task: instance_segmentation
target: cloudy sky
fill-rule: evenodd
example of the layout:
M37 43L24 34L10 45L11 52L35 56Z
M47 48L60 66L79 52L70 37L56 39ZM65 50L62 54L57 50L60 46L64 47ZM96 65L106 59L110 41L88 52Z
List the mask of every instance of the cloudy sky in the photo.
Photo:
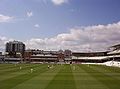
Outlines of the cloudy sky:
M106 50L106 48L112 45L120 43L120 0L0 0L0 49L2 52L5 48L4 44L8 41L13 40L18 40L23 42L26 44L27 48L34 48L48 50L70 49L74 51L86 52L87 51L102 51Z

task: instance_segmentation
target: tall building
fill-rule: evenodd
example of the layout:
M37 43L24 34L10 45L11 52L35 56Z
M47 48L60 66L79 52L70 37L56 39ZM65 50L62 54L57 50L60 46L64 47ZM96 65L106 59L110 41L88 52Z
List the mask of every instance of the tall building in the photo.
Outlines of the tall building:
M17 41L11 41L7 43L6 44L6 52L11 56L15 57L17 53L19 53L23 55L25 50L25 44L23 42Z

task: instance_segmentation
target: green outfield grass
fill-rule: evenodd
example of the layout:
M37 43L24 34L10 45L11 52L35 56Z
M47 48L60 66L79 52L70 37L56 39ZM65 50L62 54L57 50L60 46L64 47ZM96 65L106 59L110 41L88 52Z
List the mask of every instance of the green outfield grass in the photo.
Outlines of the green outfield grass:
M120 68L115 67L111 67L96 65L80 65L82 64L76 65L54 65L53 68L48 68L47 66L49 65L45 64L16 64L18 65L12 64L0 64L0 89L120 89ZM33 69L33 72L31 72L31 69ZM20 68L21 66L21 70Z

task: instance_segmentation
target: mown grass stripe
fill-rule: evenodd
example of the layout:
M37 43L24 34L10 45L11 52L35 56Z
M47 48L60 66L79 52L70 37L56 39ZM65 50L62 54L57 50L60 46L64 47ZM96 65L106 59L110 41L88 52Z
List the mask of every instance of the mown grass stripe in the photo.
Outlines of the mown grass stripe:
M77 89L108 89L107 86L103 85L102 83L97 80L95 79L97 78L95 78L85 71L85 70L81 68L81 65L73 65L76 67L74 71L73 69L73 72L76 84Z
M18 76L16 76L12 78L1 81L0 84L0 86L1 84L0 89L10 89L14 87L19 84L21 84L21 83L30 79L33 77L34 77L40 73L47 71L46 66L44 65L40 67L40 71L39 73L36 69L36 71L32 73L29 72L25 74L21 74ZM34 68L34 67L33 66L33 68Z
M4 69L7 68L5 69L9 68L13 68L14 67L13 64L0 64L0 70Z
M109 70L108 66L101 66L101 67L98 65L99 66L95 65L91 65L91 67L89 68L91 68L102 73L107 76L111 77L115 80L116 80L120 81L120 73L118 73L119 67L118 69L116 66L115 70L117 68L117 73L114 69L109 68L112 70ZM113 68L114 68L114 67L113 66Z
M21 66L22 68L22 70L20 70L20 66L17 66L11 69L5 69L5 71L1 71L0 74L1 76L4 75L2 76L7 75L14 72L21 71L22 71L29 68L29 69L33 67L34 66L40 66L38 65L31 65L29 66L23 66L25 67Z
M29 67L28 65L26 69L26 67L21 69L22 70L18 69L13 70L15 71L9 71L8 73L8 70L5 74L5 72L1 75L0 76L0 81L1 81L14 77L22 74L26 74L29 69L30 71L31 66L32 67L36 65L30 65ZM38 66L37 64L36 66Z
M0 73L4 72L2 75L0 75L0 89L119 89L120 81L120 69L115 67L109 67L98 65L53 65L56 67L49 69L48 69L46 64L20 64L15 67L18 67L22 66L22 68L21 70L13 67L15 65L11 64L10 65L3 65L6 66L3 70L0 70ZM32 68L34 69L34 73L30 73L30 69ZM75 66L75 69L72 67ZM16 69L15 70L15 71L12 70ZM8 69L7 67L8 66ZM5 72L6 71L6 74Z
M3 73L8 71L8 72L13 70L17 68L19 69L20 67L24 68L30 65L18 65L16 66L11 64L11 66L9 67L0 69L0 75ZM6 65L5 64L5 66L6 66Z
M61 67L59 66L54 66L53 68L49 69L47 70L49 71L44 71L46 72L41 73L34 77L20 84L13 88L11 89L44 89L54 77L59 71Z
M91 67L92 67L100 68L98 69L104 72L111 73L120 73L120 68L116 67L109 66L101 65L91 65Z
M120 81L103 73L98 70L94 67L95 68L90 67L92 66L90 65L91 66L83 65L80 67L83 69L88 73L99 81L103 84L107 86L109 89L120 89L119 84L120 86Z
M52 81L51 79L51 81L45 89L76 89L75 83L74 80L72 73L72 71L70 65L63 65L61 66L62 68L61 69L56 75L53 79Z

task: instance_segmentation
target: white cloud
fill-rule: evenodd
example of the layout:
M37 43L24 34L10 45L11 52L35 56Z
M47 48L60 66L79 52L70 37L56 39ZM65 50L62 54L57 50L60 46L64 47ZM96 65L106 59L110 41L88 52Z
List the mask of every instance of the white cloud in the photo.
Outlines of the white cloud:
M79 27L70 29L70 32L68 33L59 34L56 36L52 38L46 38L42 39L40 38L33 38L29 40L28 40L25 42L28 48L37 48L42 49L55 50L59 50L61 48L66 49L70 49L74 51L101 51L106 50L106 48L114 44L116 44L120 42L120 22L117 22L119 23L115 23L106 25L87 26L88 27Z
M33 12L27 12L27 16L30 17L34 16L33 15Z
M115 23L106 25L98 25L83 27L77 27L70 29L70 31L69 33L65 33L59 34L57 36L49 38L32 38L24 42L25 43L27 48L33 48L47 50L53 50L66 49L70 49L74 51L81 51L79 52L85 51L83 52L92 51L101 51L106 50L106 48L115 44L116 44L120 43L120 22L117 22L119 23ZM5 44L6 42L12 40L6 37L0 36L0 50L3 49L5 49Z
M11 41L13 41L13 39L8 39L7 37L1 36L0 37L0 51L4 51L3 52L5 51L5 46L6 42Z
M64 3L67 3L69 1L67 0L50 0L56 5L60 5Z
M0 15L0 23L4 22L8 22L14 19L13 18L12 16L8 16L1 14Z
M39 28L40 27L39 24L35 24L34 26L35 28Z

